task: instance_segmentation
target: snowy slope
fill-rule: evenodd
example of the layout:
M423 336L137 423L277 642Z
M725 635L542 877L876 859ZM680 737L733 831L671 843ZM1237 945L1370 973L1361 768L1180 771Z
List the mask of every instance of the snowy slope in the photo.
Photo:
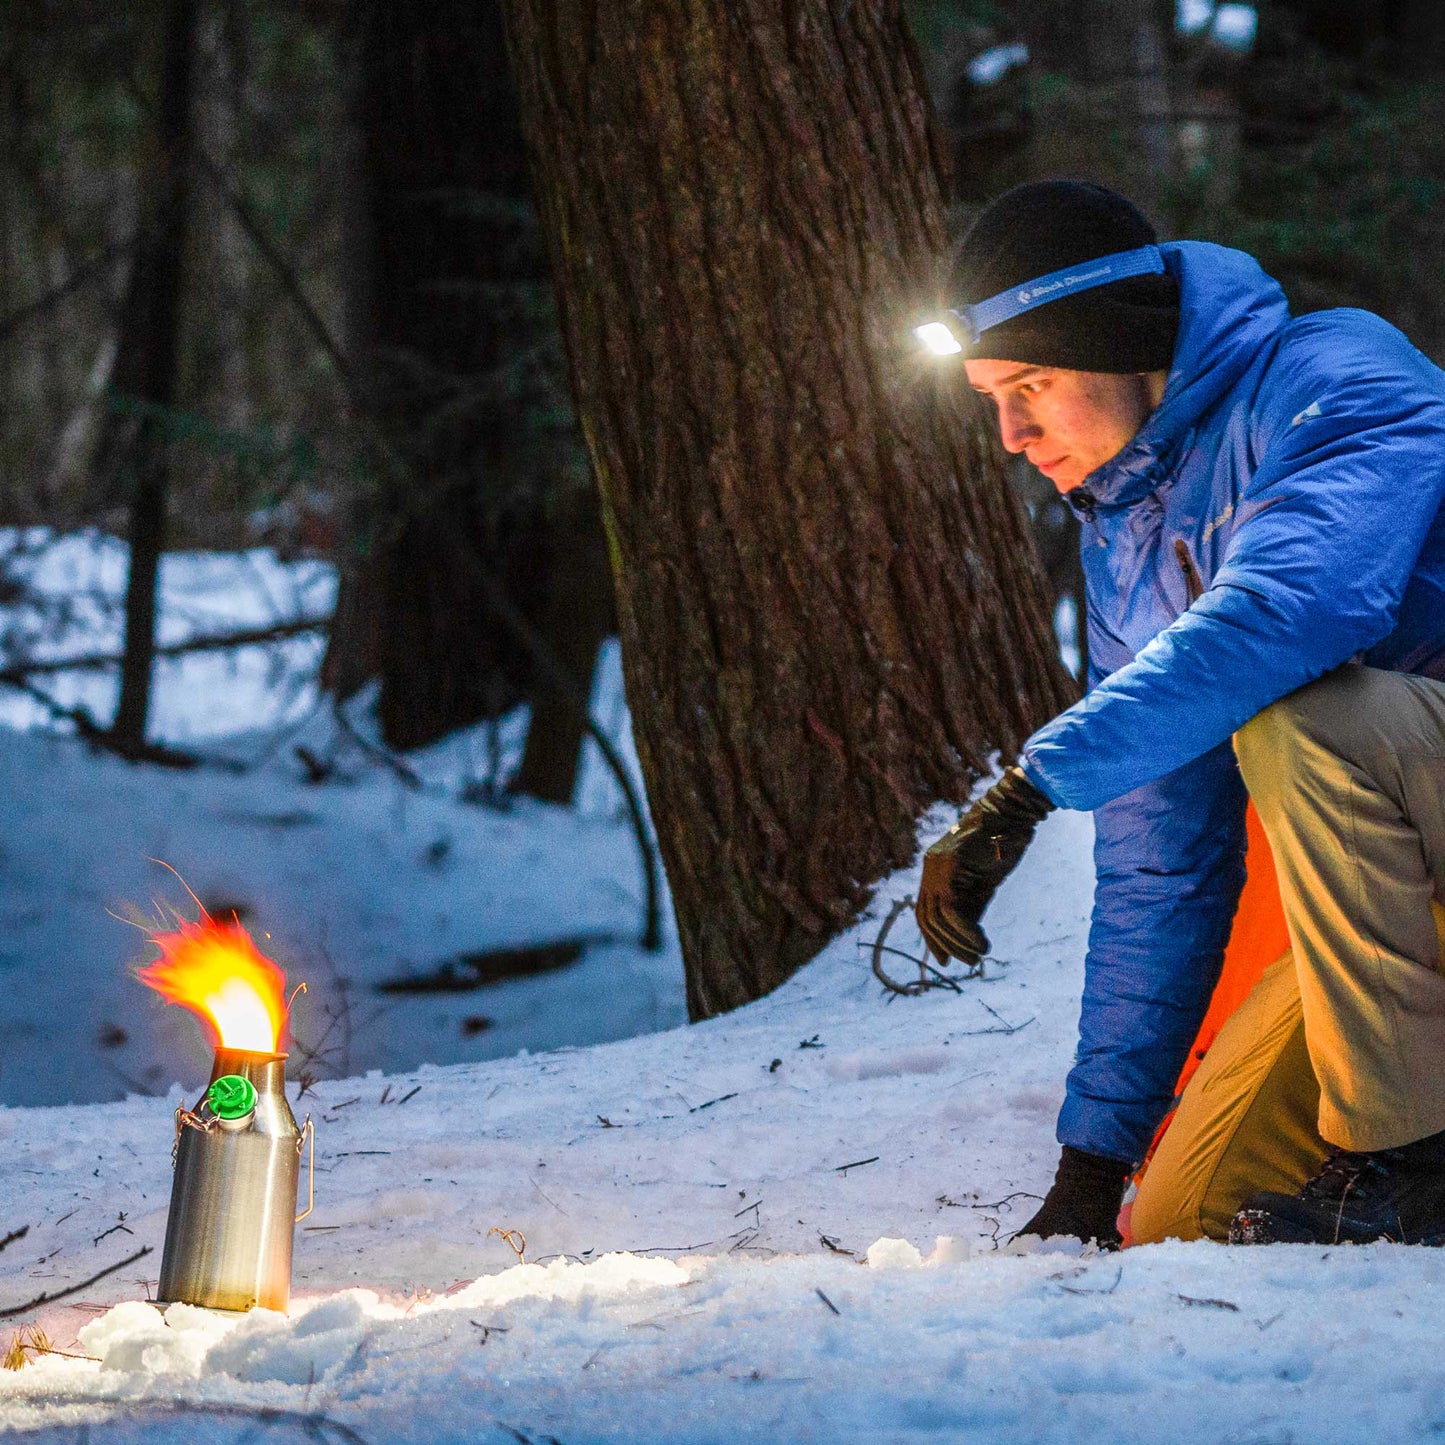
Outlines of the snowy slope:
M458 802L452 780L413 793L382 769L349 754L351 781L308 787L285 754L244 777L210 769L178 773L131 765L47 732L0 732L0 1099L1 1104L42 1104L113 1099L195 1078L205 1065L205 1046L192 1021L134 982L129 969L152 955L132 916L157 922L156 902L196 915L181 883L152 859L171 865L218 916L237 908L258 940L309 993L295 1005L296 1036L324 1053L315 1070L323 1075L503 1056L518 1050L612 1039L678 1023L685 1017L676 943L653 955L637 948L642 884L637 853L627 826L608 811L575 812L519 800L506 814ZM574 936L598 940L579 963L563 971L462 993L378 994L376 982L427 973L460 954ZM452 764L441 757L415 760L431 781ZM329 725L317 718L303 735L312 739Z

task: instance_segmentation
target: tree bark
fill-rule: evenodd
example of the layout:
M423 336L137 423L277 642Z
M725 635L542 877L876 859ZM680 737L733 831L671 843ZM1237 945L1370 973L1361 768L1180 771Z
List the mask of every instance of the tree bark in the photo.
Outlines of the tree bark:
M941 149L897 0L702 0L663 8L639 0L506 0L513 68L569 346L575 399L602 494L635 734L678 918L692 1018L721 1013L775 988L860 911L876 878L914 855L916 819L936 798L962 799L996 748L1006 755L1073 694L1056 654L1026 529L958 367L940 377L921 361L907 328L931 304L947 243L939 178Z
M125 637L118 706L111 732L117 746L134 754L144 751L150 701L159 564L164 547L169 482L166 419L176 399L186 224L190 190L189 151L192 132L192 78L199 0L173 0L167 9L154 137L154 157L145 176L141 234L127 291L111 389L115 407L97 462L107 488L119 479L129 489L130 557L125 608Z

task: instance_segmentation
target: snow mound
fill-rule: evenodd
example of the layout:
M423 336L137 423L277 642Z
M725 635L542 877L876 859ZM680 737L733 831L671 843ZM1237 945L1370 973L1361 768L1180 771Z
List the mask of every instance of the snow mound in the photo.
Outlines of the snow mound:
M689 1273L672 1261L635 1255L627 1252L612 1252L591 1263L577 1262L564 1258L553 1260L545 1265L523 1263L494 1275L481 1277L462 1288L419 1308L424 1311L438 1309L472 1309L484 1306L499 1306L530 1298L552 1301L576 1302L584 1296L612 1296L629 1294L638 1289L682 1286L690 1281Z
M438 1311L494 1308L528 1300L577 1304L585 1298L629 1297L643 1290L680 1286L690 1282L690 1273L671 1261L615 1252L588 1263L561 1258L542 1264L522 1263L406 1309L386 1303L373 1291L355 1288L303 1304L291 1315L257 1307L244 1316L175 1302L163 1308L134 1300L120 1303L77 1331L82 1350L99 1361L101 1370L190 1378L223 1375L248 1383L272 1381L296 1386L321 1381L356 1355L375 1324Z
M152 1304L124 1301L78 1331L81 1348L100 1362L101 1370L196 1378L221 1374L246 1382L274 1381L302 1385L321 1379L356 1352L375 1320L400 1319L406 1311L384 1303L375 1292L355 1288L310 1304L296 1316L259 1308L241 1316L174 1302L162 1310Z

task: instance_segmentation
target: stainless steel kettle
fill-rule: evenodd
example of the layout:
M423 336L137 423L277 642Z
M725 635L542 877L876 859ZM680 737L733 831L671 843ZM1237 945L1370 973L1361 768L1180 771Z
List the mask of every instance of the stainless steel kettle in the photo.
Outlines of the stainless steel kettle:
M157 1299L243 1312L257 1306L284 1312L289 1302L294 1224L310 1213L314 1198L314 1127L309 1117L299 1128L283 1092L285 1055L218 1049L209 1087L194 1109L177 1108L173 1182ZM309 1138L311 1146L307 1209L296 1215L301 1155Z

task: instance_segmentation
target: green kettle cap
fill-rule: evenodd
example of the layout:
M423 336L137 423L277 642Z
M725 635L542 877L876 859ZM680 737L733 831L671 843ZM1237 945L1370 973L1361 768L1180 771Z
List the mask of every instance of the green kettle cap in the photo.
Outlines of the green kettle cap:
M257 1092L251 1081L243 1076L231 1074L219 1077L210 1085L204 1100L219 1119L228 1121L241 1119L253 1112L257 1102Z

